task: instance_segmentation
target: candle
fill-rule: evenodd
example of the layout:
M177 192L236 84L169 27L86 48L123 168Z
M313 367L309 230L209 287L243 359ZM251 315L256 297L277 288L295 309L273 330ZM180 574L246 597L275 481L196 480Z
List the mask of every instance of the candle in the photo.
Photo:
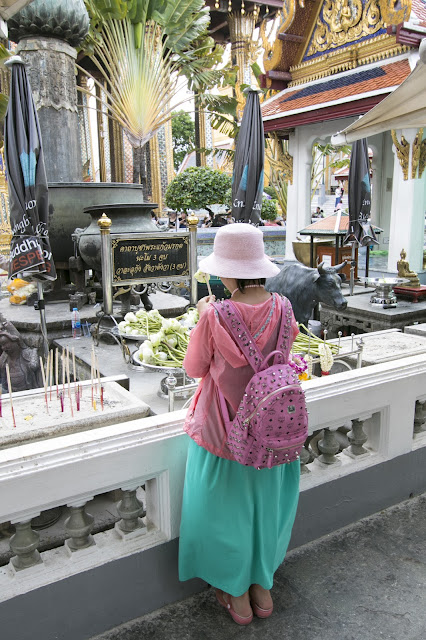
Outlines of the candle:
M58 388L58 373L59 355L59 351L57 347L56 349L55 356L56 354L55 363L55 376L56 388L57 398L58 396L59 391Z
M99 387L99 391L101 386L100 381L100 373L98 357L96 355L96 368L98 381Z
M73 366L73 370L74 388L76 385L76 369L75 354L75 350L73 346L72 348L72 356Z
M6 371L8 387L10 401L12 417L13 421L13 427L16 428L15 414L14 413L12 398L12 387L10 377L9 365L6 362Z

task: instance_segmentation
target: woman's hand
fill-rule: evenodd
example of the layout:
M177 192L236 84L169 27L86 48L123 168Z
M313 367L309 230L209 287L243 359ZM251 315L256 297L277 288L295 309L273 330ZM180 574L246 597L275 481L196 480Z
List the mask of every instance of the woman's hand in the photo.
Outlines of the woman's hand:
M197 304L197 309L200 316L202 315L202 314L210 303L215 301L216 299L215 295L210 295L200 299Z

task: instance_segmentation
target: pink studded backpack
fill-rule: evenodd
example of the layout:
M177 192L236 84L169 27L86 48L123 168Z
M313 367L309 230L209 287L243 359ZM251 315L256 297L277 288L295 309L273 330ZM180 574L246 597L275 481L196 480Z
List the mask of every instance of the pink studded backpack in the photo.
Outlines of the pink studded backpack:
M218 390L221 409L227 434L227 445L235 460L244 465L253 466L260 469L294 461L300 457L300 452L308 435L308 418L304 393L301 388L297 373L288 362L290 350L291 314L291 306L288 300L284 298L282 316L277 343L277 348L265 357L261 353L237 309L229 299L213 305L229 330L234 340L254 370L254 374L248 383L234 419L231 422L225 399L222 393Z

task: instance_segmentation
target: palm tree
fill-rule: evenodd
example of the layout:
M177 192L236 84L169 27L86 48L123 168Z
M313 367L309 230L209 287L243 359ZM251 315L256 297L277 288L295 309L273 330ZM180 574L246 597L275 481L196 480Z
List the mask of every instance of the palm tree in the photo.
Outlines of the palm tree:
M224 72L214 68L221 59L223 51L221 47L215 46L212 39L206 36L210 13L201 0L85 0L92 24L89 41L85 44L90 57L106 81L106 85L94 79L106 101L99 107L107 110L109 115L120 123L134 148L143 147L172 116L177 104L171 105L171 100L180 91L183 81L196 78L190 88L196 90L201 87L205 90L220 83Z

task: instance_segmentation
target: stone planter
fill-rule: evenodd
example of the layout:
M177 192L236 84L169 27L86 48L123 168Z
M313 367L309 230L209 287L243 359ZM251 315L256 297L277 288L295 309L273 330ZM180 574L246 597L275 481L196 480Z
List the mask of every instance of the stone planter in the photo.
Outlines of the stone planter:
M76 228L86 228L90 221L88 215L84 212L84 208L105 203L112 204L137 204L143 205L143 192L142 185L121 183L49 183L49 232L53 256L55 263L68 263L68 259L74 255L74 246L71 236Z

